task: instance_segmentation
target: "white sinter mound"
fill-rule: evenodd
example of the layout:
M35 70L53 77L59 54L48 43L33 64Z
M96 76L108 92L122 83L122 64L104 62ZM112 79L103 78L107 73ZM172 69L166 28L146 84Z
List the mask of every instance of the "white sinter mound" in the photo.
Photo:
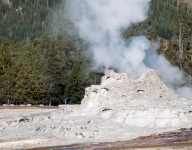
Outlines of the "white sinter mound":
M182 128L190 128L192 123L192 101L181 97L172 90L166 87L162 81L161 81L157 72L153 70L150 70L138 79L134 80L129 78L126 74L119 74L112 71L106 71L105 75L102 79L101 85L96 85L86 88L85 96L81 105L60 105L59 109L42 111L34 113L25 111L19 112L0 110L0 129L1 133L0 142L0 149L5 149L24 148L67 144L87 142L108 142L132 139L138 137L166 131L173 131Z

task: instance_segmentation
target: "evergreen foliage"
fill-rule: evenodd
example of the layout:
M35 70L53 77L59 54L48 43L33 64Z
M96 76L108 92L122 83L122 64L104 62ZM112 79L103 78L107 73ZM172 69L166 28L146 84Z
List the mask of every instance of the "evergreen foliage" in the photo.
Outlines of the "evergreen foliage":
M5 2L7 1L0 0L0 30L0 41L5 37L9 38L9 40L11 40L15 37L17 37L19 41L24 43L26 41L32 40L38 37L41 37L46 31L48 24L47 15L51 12L61 3L61 0L10 0L10 4L9 1Z
M85 63L82 59L79 59L75 61L72 69L70 75L69 79L67 83L64 95L64 97L67 97L72 99L73 103L80 104L82 99L83 99L85 93L84 92L85 89L84 88L90 85L90 80L85 74L85 70L84 72L85 66L84 62Z
M67 19L59 18L62 16L55 10L60 7L61 0L10 0L10 3L0 0L0 27L0 104L6 103L23 104L31 103L35 105L40 104L47 104L57 105L63 103L63 100L68 97L73 99L73 103L78 104L80 103L84 95L85 88L92 84L99 84L103 73L90 72L88 73L87 69L91 62L85 57L85 51L87 48L87 44L76 35L70 35L67 33L74 30L73 26ZM158 40L160 44L160 47L157 52L165 55L166 57L173 65L177 66L187 74L192 76L192 8L185 3L177 3L179 0L152 0L149 12L149 18L142 23L137 24L133 24L131 28L127 29L123 34L126 39L132 36L139 35L145 35L150 41ZM53 29L54 36L49 36L48 33L50 21L55 26L57 26L57 29ZM59 20L63 20L63 22L59 22Z
M145 35L150 41L158 40L160 44L160 48L157 51L157 53L163 53L168 60L174 65L177 66L187 74L192 76L192 70L191 66L192 56L192 9L187 3L183 3L177 0L152 0L149 12L149 18L145 21L141 23L137 24L133 24L131 28L127 29L124 34L124 36L127 40L130 36L141 35Z
M73 97L75 103L80 103L81 99L83 98L84 92L86 86L90 85L89 78L88 76L85 76L85 70L86 68L84 60L86 59L81 59L81 62L76 49L74 49L74 44L69 41L62 39L50 37L47 35L45 35L40 38L30 41L23 45L19 45L15 40L10 43L9 44L7 39L3 39L0 45L0 62L1 66L0 71L0 78L1 82L0 93L0 102L3 103L8 103L8 102L16 104L22 103L27 104L27 103L36 104L49 104L56 105L61 104L65 96L71 96L70 93L74 93L72 99ZM69 48L74 53L68 53ZM67 63L71 59L72 64ZM70 85L76 88L72 89Z

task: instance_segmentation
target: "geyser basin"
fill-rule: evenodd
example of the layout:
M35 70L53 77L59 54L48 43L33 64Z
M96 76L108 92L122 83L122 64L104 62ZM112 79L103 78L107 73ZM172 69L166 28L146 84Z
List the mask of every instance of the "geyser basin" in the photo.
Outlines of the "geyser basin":
M1 139L0 148L4 149L7 148L15 148L19 149L29 147L37 147L80 143L99 142L109 142L129 140L142 136L169 131L175 131L182 128L190 128L192 123L192 101L181 97L173 91L165 86L159 77L157 72L153 70L150 70L139 78L135 80L130 79L126 74L119 74L112 71L106 71L105 75L102 79L101 85L96 85L86 88L85 96L81 105L60 105L59 109L47 110L43 112L31 113L16 112L9 115L11 113L1 113L1 120L0 124L1 134Z

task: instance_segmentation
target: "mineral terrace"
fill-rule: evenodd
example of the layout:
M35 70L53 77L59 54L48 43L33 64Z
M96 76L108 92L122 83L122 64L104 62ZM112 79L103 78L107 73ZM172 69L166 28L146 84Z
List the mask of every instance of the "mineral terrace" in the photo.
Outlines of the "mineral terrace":
M60 105L58 109L40 110L0 110L0 149L21 149L37 147L72 144L76 143L111 142L128 140L143 136L169 131L175 131L181 128L191 128L192 124L192 101L188 99L179 96L174 91L170 89L161 81L157 72L153 70L150 70L139 78L134 80L129 78L126 74L119 74L112 71L106 71L105 75L102 79L101 85L96 85L86 88L84 98L82 101L81 105Z

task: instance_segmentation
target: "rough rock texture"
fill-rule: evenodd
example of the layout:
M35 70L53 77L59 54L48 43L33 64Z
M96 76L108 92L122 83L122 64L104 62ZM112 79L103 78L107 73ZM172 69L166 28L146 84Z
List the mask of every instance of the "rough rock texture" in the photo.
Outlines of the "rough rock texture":
M157 71L151 70L135 80L130 79L126 74L119 74L112 71L107 71L105 75L102 79L101 85L96 85L86 88L85 96L81 105L61 105L59 109L35 111L24 110L20 111L12 110L10 111L0 110L0 130L1 134L0 141L0 149L19 149L29 147L35 147L57 145L62 145L87 142L110 142L127 140L142 136L169 131L174 131L181 128L191 128L192 122L192 101L188 99L182 98L173 91L165 86L159 77Z
M132 80L128 78L126 74L118 74L111 71L107 71L105 76L102 79L101 85L95 85L90 87L86 89L85 97L82 101L82 113L85 109L85 114L88 114L87 110L102 117L104 119L111 119L116 122L123 123L130 126L155 128L172 127L177 127L182 126L189 123L191 120L192 114L191 116L192 105L191 101L181 97L172 90L166 87L166 86L160 79L157 72L153 70L151 70L144 74L137 80Z

